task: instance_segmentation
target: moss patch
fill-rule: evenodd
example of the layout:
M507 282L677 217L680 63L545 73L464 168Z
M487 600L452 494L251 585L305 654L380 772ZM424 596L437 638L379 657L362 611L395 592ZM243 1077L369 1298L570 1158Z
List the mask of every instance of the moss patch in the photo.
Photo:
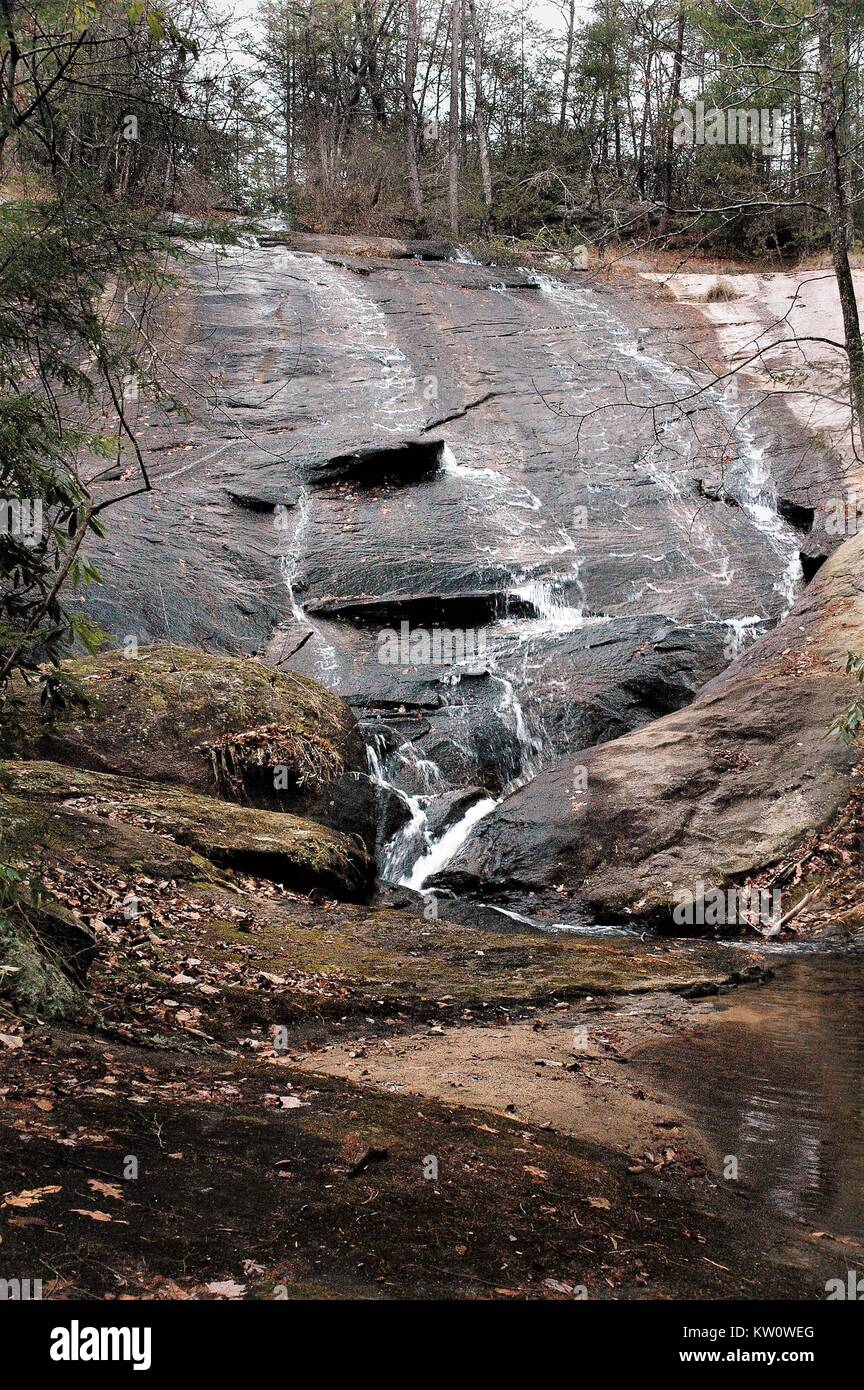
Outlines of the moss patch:
M252 788L235 775L220 775L218 763L224 762L224 773L237 774L246 766L270 764L265 755L269 746L287 770L293 786L303 786L305 795L344 771L366 771L365 755L351 711L341 699L307 676L278 672L252 659L231 658L176 646L141 647L134 657L115 651L66 662L63 669L88 701L86 707L70 706L45 723L35 688L16 686L16 705L6 712L3 744L20 755L181 785L197 790L252 800ZM223 753L214 767L214 749Z
M36 822L29 821L31 835L36 838L47 814L54 810L56 832L64 827L55 814L75 812L81 818L117 823L179 842L211 864L245 870L303 891L318 888L344 896L361 896L368 884L371 870L364 847L357 841L317 823L294 816L230 805L189 791L86 770L75 770L45 761L1 764L14 803L35 805ZM16 820L13 807L9 819Z
M88 1012L87 999L82 987L88 966L94 953L94 939L72 915L64 911L59 904L48 902L40 910L29 907L0 909L0 997L12 1010L26 1017L47 1020L80 1018Z

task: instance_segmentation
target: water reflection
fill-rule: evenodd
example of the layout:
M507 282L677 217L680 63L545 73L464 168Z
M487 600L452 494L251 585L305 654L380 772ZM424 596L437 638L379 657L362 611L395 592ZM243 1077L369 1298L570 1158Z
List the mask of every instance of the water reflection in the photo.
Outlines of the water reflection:
M721 1173L725 1156L737 1157L739 1180L784 1214L837 1235L864 1235L864 1095L861 1090L864 1049L864 963L860 957L817 958L808 956L777 964L777 979L766 988L726 996L704 1004L704 1021L695 1037L680 1037L652 1045L641 1059L662 1088L681 1096L715 1149Z

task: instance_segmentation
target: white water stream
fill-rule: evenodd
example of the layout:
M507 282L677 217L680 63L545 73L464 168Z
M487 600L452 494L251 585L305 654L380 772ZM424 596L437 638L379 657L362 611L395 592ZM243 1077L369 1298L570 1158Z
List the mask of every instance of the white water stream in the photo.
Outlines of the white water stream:
M749 408L741 401L738 380L733 376L719 389L646 350L644 333L632 331L617 321L609 309L591 288L571 285L539 273L534 277L541 290L565 313L577 309L580 323L588 316L601 326L604 340L624 363L639 364L662 389L661 399L673 403L669 411L674 425L676 412L713 409L727 427L735 456L724 472L725 491L737 501L777 557L781 572L774 587L783 600L782 618L793 605L802 577L798 536L778 513L776 492L762 446L757 446ZM642 456L641 467L671 498L675 522L686 535L691 556L702 547L716 569L713 577L728 585L734 581L731 559L690 498L684 497L677 477L664 464L659 438ZM737 620L706 615L733 627L744 642L746 633L756 640L773 620L767 615L741 615Z
M496 521L500 539L486 551L498 564L528 532L534 536L535 549L563 565L558 573L536 573L536 567L512 561L510 592L517 611L502 616L488 629L524 645L526 660L534 642L554 641L587 625L612 621L604 615L588 615L576 541L566 528L550 523L540 500L528 487L499 472L459 459L446 444L440 457L443 471L463 484L466 506L478 505ZM290 260L314 262L316 278L310 286L320 306L326 333L363 366L364 431L371 417L384 431L404 436L423 427L426 409L411 362L390 340L388 318L373 300L357 294L336 269L318 258L287 255ZM435 838L430 827L430 806L449 786L436 762L419 756L410 740L392 749L379 733L366 736L370 777L380 789L403 804L404 822L383 848L379 867L382 878L419 890L455 857L476 824L499 804L491 795L472 802L461 817ZM797 536L778 515L768 467L735 391L705 390L702 408L712 407L727 424L736 452L724 483L777 556L780 576L775 586L788 612L800 577ZM564 316L595 326L608 353L648 375L666 401L693 397L694 382L686 373L646 351L643 340L619 323L595 291L537 275L538 286ZM717 534L683 490L660 442L667 420L654 443L641 453L637 465L668 497L672 521L682 534L681 546L697 571L724 585L733 583L732 561ZM535 711L529 718L512 671L500 671L493 646L487 657L487 672L502 690L494 711L518 751L518 768L501 797L537 774L544 760L544 731ZM308 494L299 503L284 575L296 621L313 630L318 674L332 688L339 688L339 656L298 602L295 589L309 516ZM771 617L756 613L729 618L706 612L706 618L727 625L729 659L765 629ZM637 592L662 591L653 578L657 556L645 555L649 568ZM465 674L456 662L441 681L452 694ZM572 362L558 363L561 380L570 387ZM670 423L679 421L673 403Z

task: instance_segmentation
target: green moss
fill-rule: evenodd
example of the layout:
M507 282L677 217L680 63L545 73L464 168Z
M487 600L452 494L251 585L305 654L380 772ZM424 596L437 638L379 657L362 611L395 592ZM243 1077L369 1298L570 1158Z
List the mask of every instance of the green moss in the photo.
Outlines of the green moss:
M306 796L347 771L361 769L362 749L352 714L342 700L308 677L276 671L250 659L232 658L179 647L142 647L134 659L116 651L71 660L63 668L85 694L87 705L59 710L46 724L35 693L23 685L15 690L21 736L8 746L25 755L184 785L250 804L271 804L274 799L274 767L286 768L288 787Z
M219 957L219 943L242 945L251 953L246 962L270 973L320 975L348 987L365 1009L424 1003L434 1005L445 997L451 1006L520 1004L587 995L648 992L658 990L680 991L704 984L721 984L731 974L727 953L703 943L697 956L678 942L641 943L625 937L597 940L495 932L439 921L432 926L412 914L385 910L374 912L344 904L323 913L300 903L269 902L253 936L221 917L208 922L208 940ZM279 1009L288 1014L291 1002L290 992L279 997ZM276 1001L258 1000L273 1012ZM304 1011L302 997L295 1002Z
M0 764L15 792L0 796L0 816L25 818L20 839L38 842L33 815L42 816L46 837L54 846L85 841L89 833L101 836L114 863L145 863L154 859L166 869L180 858L180 876L201 878L212 865L254 873L302 891L317 887L342 895L355 896L364 893L371 873L365 849L353 838L302 817L230 804L186 789L39 761ZM192 852L184 864L172 841Z
M84 1010L84 997L80 988L71 981L58 962L38 943L32 924L22 912L0 909L0 995L15 1012L26 1017L44 1020L71 1019L79 1016Z

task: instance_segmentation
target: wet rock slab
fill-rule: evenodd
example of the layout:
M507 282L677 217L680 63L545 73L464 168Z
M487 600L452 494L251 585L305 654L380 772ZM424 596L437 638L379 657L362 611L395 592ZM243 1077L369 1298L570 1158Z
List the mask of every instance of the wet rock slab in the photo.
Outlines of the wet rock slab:
M218 270L200 261L167 308L177 360L205 403L190 425L142 407L141 439L153 466L154 494L121 504L116 534L93 546L106 584L87 598L90 611L121 642L130 633L269 657L320 679L381 724L413 712L431 725L423 753L440 768L440 792L475 783L494 793L570 748L613 738L679 706L722 668L739 637L767 631L785 609L802 538L793 526L781 534L744 502L753 445L718 401L699 398L685 415L669 401L694 386L692 356L674 341L693 322L667 305L670 333L657 337L647 289L441 260L411 259L401 247L296 241L233 252ZM380 629L402 623L482 629L491 659L472 671L381 669ZM737 479L738 506L699 490L729 452L727 492ZM820 458L799 435L798 478L818 491ZM591 626L608 623L608 642Z
M859 690L844 670L847 653L864 648L864 536L857 536L833 554L783 625L763 638L706 687L691 705L623 738L579 753L545 770L477 826L469 842L441 878L452 886L488 890L488 883L534 889L558 887L600 913L655 920L669 927L678 894L737 882L790 854L811 830L827 823L852 794L860 752L828 736L833 722ZM587 768L587 785L578 789L573 776L576 764Z

